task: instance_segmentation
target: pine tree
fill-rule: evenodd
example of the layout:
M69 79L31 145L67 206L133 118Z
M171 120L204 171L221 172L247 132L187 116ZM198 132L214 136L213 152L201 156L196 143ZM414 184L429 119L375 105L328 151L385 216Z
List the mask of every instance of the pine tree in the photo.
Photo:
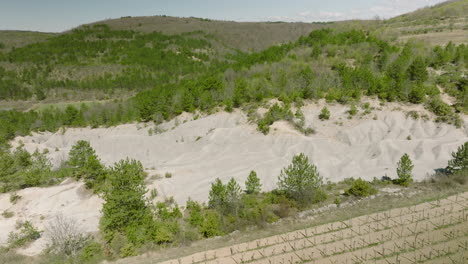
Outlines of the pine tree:
M261 190L261 186L260 180L257 176L257 175L255 171L251 171L245 183L246 188L245 192L248 194L258 194Z
M237 215L240 204L241 194L242 196L242 190L240 185L236 182L234 178L231 178L225 188L226 190L226 196L225 203L223 207L223 211L228 213L232 213L236 215Z
M141 237L141 233L135 233L135 230L144 228L145 226L151 228L153 221L153 217L145 199L146 187L144 181L145 175L142 164L139 161L126 159L115 163L111 169L109 175L109 188L106 189L103 196L104 202L102 209L101 227L103 228L105 238L108 242L112 240L115 232L121 232L133 243L149 238ZM152 235L149 231L144 233L148 235Z
M417 57L413 62L408 69L408 73L411 80L416 81L421 83L426 81L428 78L428 73L426 69L427 65L422 57Z
M209 197L208 206L213 209L221 209L223 206L225 202L226 198L226 188L218 177L213 184L212 182L210 193L209 191Z
M464 170L468 168L468 142L465 142L464 144L458 147L457 152L452 152L452 154L451 154L453 158L452 160L448 161L448 165L446 169L448 172L452 174L462 170Z
M322 179L315 165L309 163L308 157L302 153L293 157L292 164L282 170L278 178L279 182L278 183L279 190L285 192L287 196L303 204L320 200L322 192L321 189L322 183Z
M410 158L408 154L405 153L400 159L398 163L397 170L398 179L394 181L396 182L395 183L403 186L407 186L413 181L412 177L412 170L414 167Z

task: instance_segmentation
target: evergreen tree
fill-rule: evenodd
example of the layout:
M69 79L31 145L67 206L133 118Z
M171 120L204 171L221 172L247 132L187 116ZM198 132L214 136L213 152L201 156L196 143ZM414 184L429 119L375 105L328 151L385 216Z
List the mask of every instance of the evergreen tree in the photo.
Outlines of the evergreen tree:
M210 193L209 191L209 199L208 204L209 208L217 209L221 209L223 206L226 200L226 188L218 177L213 184L212 182Z
M422 57L417 57L413 62L408 69L408 73L411 80L416 81L420 83L425 82L428 78L428 73L426 69L427 65Z
M459 146L456 152L452 152L451 155L454 158L448 161L448 165L446 169L449 173L456 173L456 172L464 170L468 168L468 142L465 142L463 145Z
M236 182L234 178L231 178L225 188L226 190L226 197L224 206L223 211L237 215L240 204L240 201L242 193L242 189L240 185Z
M320 200L322 197L322 192L321 187L323 183L322 178L319 173L316 166L310 163L307 156L302 153L293 157L292 164L282 170L278 178L279 182L278 183L279 190L283 191L291 198L303 204Z
M249 175L245 183L246 188L245 192L248 194L258 194L261 190L261 186L260 180L257 176L256 172L252 170Z
M102 209L101 227L104 232L104 236L107 242L110 242L116 232L120 232L126 236L130 242L135 243L147 240L151 233L143 230L147 230L151 229L153 217L145 199L146 188L144 183L145 173L142 165L139 161L126 159L118 162L110 169L109 178L109 188L106 188L103 196L104 202ZM142 230L142 232L136 232L136 230Z
M412 170L414 167L410 158L408 154L405 153L400 159L397 166L397 171L398 179L395 180L395 183L403 186L407 186L413 181L412 177Z

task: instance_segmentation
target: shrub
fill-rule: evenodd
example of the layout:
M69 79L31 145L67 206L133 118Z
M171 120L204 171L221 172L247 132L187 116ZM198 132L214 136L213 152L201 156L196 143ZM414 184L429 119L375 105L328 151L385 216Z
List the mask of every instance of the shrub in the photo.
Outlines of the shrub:
M245 183L246 188L245 192L248 194L258 194L261 190L261 186L260 180L257 176L257 175L255 171L251 171Z
M411 159L409 158L408 154L405 153L400 159L398 163L397 171L398 179L395 179L394 182L395 183L399 185L405 186L409 186L409 184L413 181L412 176L412 170L414 166L412 163Z
M14 212L11 212L7 210L5 210L2 212L2 216L5 218L10 218L14 216Z
M204 218L204 222L202 224L199 229L199 231L204 237L208 238L210 237L222 235L223 233L221 230L221 216L216 211L210 210L208 211L207 211Z
M173 175L171 174L173 173L167 172L165 174L165 178L172 178Z
M428 103L426 106L428 109L429 110L438 116L448 116L454 113L452 109L449 105L445 103L438 97L433 97Z
M83 247L79 256L79 259L81 263L89 263L93 262L97 263L99 259L101 259L103 254L101 246L98 242L91 240Z
M41 232L36 229L32 224L31 222L27 221L16 224L18 229L20 229L19 232L11 232L8 237L8 247L11 248L15 248L24 246L31 242L40 238L41 236Z
M61 215L57 215L53 221L49 224L46 230L46 234L48 235L49 244L49 248L51 252L56 254L63 255L70 257L77 256L84 247L88 243L89 237L83 234L83 233L79 228L77 223L72 219L68 219Z
M261 131L264 135L268 134L270 125L272 125L275 121L282 120L292 121L294 117L294 116L290 109L289 110L289 105L285 104L282 108L279 104L274 104L264 116L263 118L258 121L258 130Z
M459 146L456 152L452 152L451 155L454 158L448 161L448 165L446 168L447 172L451 173L452 174L456 173L456 172L468 169L468 142L465 142L463 145Z
M347 195L353 195L359 197L366 197L374 194L378 192L377 191L370 183L359 178L352 183L350 188L344 192Z
M327 107L323 107L319 115L319 119L322 120L329 120L330 116L330 112Z
M356 105L352 104L354 105L351 105L350 110L347 112L351 115L349 116L354 116L358 113L358 109L357 109Z
M283 191L286 195L304 205L309 202L317 202L323 199L323 192L321 189L322 183L323 185L322 179L315 165L309 163L308 157L302 153L293 157L292 164L282 170L278 178L278 184L279 190Z
M21 196L16 193L13 193L11 194L9 199L12 204L15 204L23 197Z

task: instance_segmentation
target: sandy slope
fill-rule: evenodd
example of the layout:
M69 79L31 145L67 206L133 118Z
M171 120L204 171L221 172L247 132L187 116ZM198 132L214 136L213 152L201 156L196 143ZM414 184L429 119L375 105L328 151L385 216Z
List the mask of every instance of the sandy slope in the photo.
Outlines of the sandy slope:
M303 136L285 122L277 122L272 126L270 134L266 136L258 132L255 125L249 123L245 114L239 111L232 113L221 112L194 120L191 114L184 114L170 122L160 125L166 132L150 136L148 130L151 126L146 127L142 124L130 124L111 128L85 129L69 129L64 133L48 133L16 138L13 144L17 146L21 140L29 151L48 148L50 157L56 166L66 159L68 151L77 140L89 140L104 163L109 165L128 156L140 160L149 173L148 187L158 189L161 199L165 196L173 196L178 203L183 204L189 198L206 201L211 182L218 176L225 182L232 177L236 178L242 185L251 170L255 170L262 181L264 190L270 190L276 186L277 177L283 167L289 164L293 155L304 152L318 167L325 180L338 181L348 177L361 177L368 180L386 175L396 177L396 163L403 153L408 153L414 162L414 175L419 181L438 168L445 167L452 151L468 139L468 133L465 128L459 129L449 125L406 118L404 111L413 110L424 112L421 106L404 106L390 103L381 108L376 101L370 101L376 109L370 114L347 119L348 106L336 105L328 106L333 116L327 121L317 120L324 101L317 104L309 104L302 108L308 125L316 129L317 133L311 136ZM48 219L58 212L78 218L88 214L92 217L83 227L88 231L96 231L101 201L96 196L84 197L76 194L81 187L77 182L64 185L48 188L33 188L18 192L24 199L10 210L22 212L24 218L37 218L43 214ZM13 229L17 216L10 219L0 219L0 243L5 240L7 233ZM0 196L0 211L7 209L10 205L6 194ZM64 198L51 199L57 193L69 198L68 208L58 206ZM166 172L172 172L173 178L155 177L156 173L162 175ZM392 111L400 107L403 111Z
M16 194L22 197L14 204L10 203L10 194L0 194L0 212L7 210L14 213L14 216L10 218L4 218L0 216L0 245L6 242L9 233L15 230L16 221L31 221L36 228L42 232L42 237L26 249L21 249L20 252L27 255L34 255L43 250L48 240L47 233L47 229L51 221L53 222L57 215L62 215L67 219L73 219L81 231L92 232L98 231L98 225L101 214L100 211L102 200L85 189L83 184L67 180L60 185L46 188L28 188L17 192Z

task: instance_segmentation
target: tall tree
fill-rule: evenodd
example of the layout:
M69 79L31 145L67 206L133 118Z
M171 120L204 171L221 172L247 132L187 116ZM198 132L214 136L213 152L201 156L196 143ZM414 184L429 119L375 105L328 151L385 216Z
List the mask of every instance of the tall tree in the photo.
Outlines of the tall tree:
M279 182L278 183L279 190L283 191L291 198L303 204L319 200L322 193L321 188L323 181L315 165L309 163L308 157L302 153L293 157L292 164L282 170L278 178Z
M262 186L256 172L252 170L249 175L245 183L246 188L245 192L248 194L258 194L261 190L261 186Z

